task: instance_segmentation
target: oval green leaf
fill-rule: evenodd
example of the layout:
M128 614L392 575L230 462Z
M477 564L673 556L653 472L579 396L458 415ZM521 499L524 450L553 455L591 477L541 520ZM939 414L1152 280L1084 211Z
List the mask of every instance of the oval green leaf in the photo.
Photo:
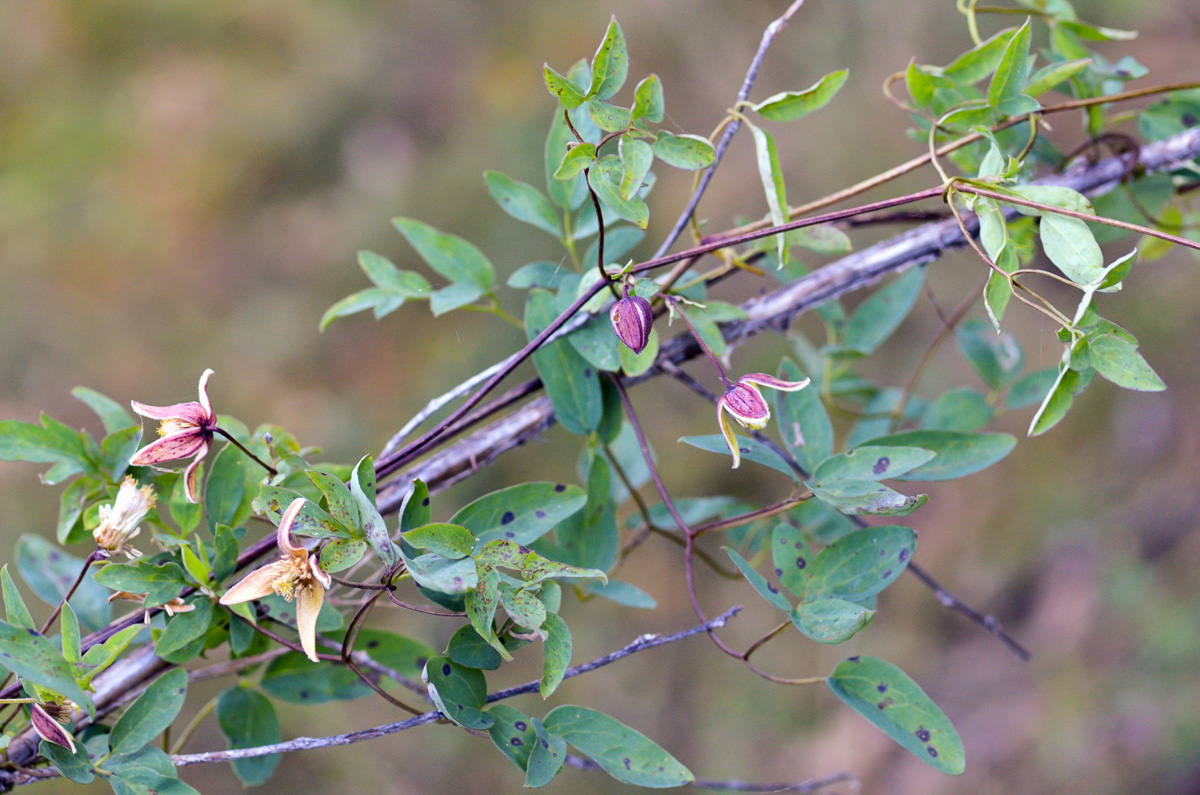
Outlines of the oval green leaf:
M638 786L659 788L681 786L694 780L692 773L669 753L643 735L607 715L584 707L565 705L556 708L546 715L543 722L547 730L560 736L592 759L617 780Z

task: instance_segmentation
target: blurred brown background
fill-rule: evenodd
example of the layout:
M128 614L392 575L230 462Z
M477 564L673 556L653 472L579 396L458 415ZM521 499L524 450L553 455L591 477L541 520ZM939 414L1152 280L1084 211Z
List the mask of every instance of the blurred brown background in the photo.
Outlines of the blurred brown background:
M501 214L486 192L480 172L491 167L540 186L544 130L553 106L540 81L543 61L560 69L593 52L611 12L619 16L631 49L630 85L652 70L664 80L669 129L707 134L733 100L763 29L788 3L687 0L541 2L168 0L163 2L18 0L0 6L0 417L34 420L41 409L78 427L95 421L68 393L77 384L157 404L193 399L197 376L211 366L213 402L252 425L275 420L338 461L375 451L424 401L520 346L519 333L491 318L459 312L434 323L424 305L409 306L380 323L361 315L316 332L324 308L367 283L353 261L356 249L373 248L407 268L420 267L388 219L411 215L472 240L491 256L502 279L525 262L560 255L550 238ZM950 780L910 757L820 687L790 690L758 680L698 639L643 654L564 685L553 702L596 705L659 741L701 777L783 782L850 769L869 793L1200 793L1200 520L1197 260L1176 252L1136 270L1124 295L1103 298L1106 315L1133 330L1170 389L1155 395L1127 393L1098 381L1062 425L966 483L930 484L931 502L915 516L920 562L963 598L997 615L1036 655L1024 664L976 627L945 611L913 577L903 578L883 596L875 623L843 647L821 648L796 635L767 648L759 663L785 677L819 675L853 652L881 655L914 675L957 724L967 748L967 774ZM754 97L807 86L828 71L849 66L851 80L829 110L777 131L793 204L817 197L921 152L903 133L908 122L879 93L884 78L910 61L943 64L970 44L952 0L811 0L771 49ZM447 727L430 727L355 746L289 756L267 788L398 793L517 791L523 778L487 741ZM787 487L674 444L679 435L713 432L710 406L663 382L635 390L671 486L680 495L731 492L770 500ZM1100 46L1113 56L1133 54L1152 70L1139 85L1199 77L1200 15L1193 0L1078 0L1081 18L1142 33L1135 42ZM691 626L677 548L652 542L622 574L660 600L653 613L567 601L579 662L645 633ZM486 490L519 478L572 477L575 442L558 430L434 501L438 519ZM32 465L0 466L0 542L9 550L21 532L52 536L58 494L39 485ZM766 211L746 135L741 135L700 211L715 229ZM333 733L395 720L395 713L367 699L305 711L282 705L285 737ZM701 598L712 614L738 602L751 607L725 635L743 645L774 623L747 586L710 580ZM902 382L938 326L923 301L873 371ZM691 184L688 174L661 170L646 254L673 220ZM951 304L979 278L979 262L958 253L930 267L932 289ZM1035 365L1057 359L1053 330L1017 307L1008 317ZM556 792L603 793L625 790L602 774L566 770L552 786ZM951 346L922 385L925 394L974 377ZM182 777L205 793L240 791L227 766L188 767ZM763 338L735 354L735 371L769 368L785 345ZM380 615L378 623L444 643L450 630L412 618ZM497 687L536 677L537 651L489 680ZM212 726L192 739L190 751L224 747ZM999 428L1023 435L1029 410L999 420ZM1058 140L1079 142L1074 119L1054 121ZM721 297L742 298L759 288L745 281ZM528 696L514 704L537 715L545 708ZM925 173L903 184L913 189L934 184ZM519 311L519 294L505 291L506 308Z

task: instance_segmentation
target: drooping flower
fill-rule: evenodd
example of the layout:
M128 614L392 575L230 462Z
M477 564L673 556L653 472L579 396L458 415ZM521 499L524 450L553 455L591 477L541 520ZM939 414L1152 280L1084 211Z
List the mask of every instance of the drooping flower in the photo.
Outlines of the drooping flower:
M725 416L726 412L744 427L755 430L765 427L770 418L770 407L758 387L763 386L783 391L796 391L808 385L811 379L795 382L786 381L763 373L751 373L743 376L730 386L717 402L718 421L732 456L734 469L740 465L740 452L733 429Z
M185 490L188 501L197 503L196 476L198 465L208 453L217 424L216 414L212 409L207 392L207 381L214 371L206 368L199 381L199 401L163 406L153 406L132 401L132 409L141 416L161 421L158 430L160 438L138 450L130 460L133 465L149 465L191 457L192 461L185 471Z
M179 613L191 612L196 609L194 604L186 604L179 596L159 606L171 617ZM144 604L148 593L136 593L125 591L117 591L110 595L107 600L110 604L117 600L126 600ZM149 625L151 618L150 610L146 610L144 616L144 622Z
M290 601L295 597L297 605L297 627L302 648L312 661L318 661L315 639L316 620L323 602L325 590L333 584L330 575L320 569L317 557L295 542L289 529L307 500L299 496L291 503L282 516L277 533L277 543L283 554L280 558L248 574L221 597L220 604L229 605L254 600L275 593Z
M155 494L151 486L140 486L130 475L122 481L114 503L99 506L99 523L92 533L97 546L108 556L123 553L130 559L140 557L142 552L126 545L128 541L140 533L138 525L155 504Z
M615 302L610 310L610 319L617 337L636 354L640 354L648 343L653 324L653 313L650 303L646 298L636 295L630 295L626 288L625 297Z
M68 748L73 754L76 750L72 734L65 729L63 724L68 722L72 704L68 701L62 705L51 703L45 705L34 703L31 709L31 720L33 728L40 737L47 741Z

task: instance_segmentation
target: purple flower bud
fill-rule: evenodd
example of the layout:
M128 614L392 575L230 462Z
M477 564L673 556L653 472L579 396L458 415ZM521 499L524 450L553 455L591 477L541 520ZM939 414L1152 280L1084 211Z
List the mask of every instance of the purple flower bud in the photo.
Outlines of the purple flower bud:
M626 293L625 297L617 301L610 310L610 317L615 333L622 342L636 354L640 354L648 343L653 323L653 316L650 302L643 297Z

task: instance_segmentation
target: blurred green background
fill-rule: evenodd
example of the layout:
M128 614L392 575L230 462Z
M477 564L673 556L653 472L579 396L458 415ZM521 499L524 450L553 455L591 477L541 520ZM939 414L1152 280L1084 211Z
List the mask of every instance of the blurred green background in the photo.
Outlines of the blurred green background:
M338 461L375 451L427 399L520 346L520 333L490 317L458 312L435 323L421 304L378 322L360 315L317 333L319 315L336 300L366 285L354 252L369 247L407 268L421 267L388 220L409 215L470 239L490 255L502 278L527 261L560 256L553 240L502 215L480 178L486 167L541 185L542 142L553 104L540 82L543 61L561 69L591 54L615 12L631 46L631 82L656 71L665 85L668 129L707 134L732 102L763 29L788 3L703 0L560 2L162 0L0 3L0 417L34 420L41 409L77 427L95 420L68 392L77 384L159 405L193 398L198 373L211 366L214 404L251 424L276 421ZM912 518L921 538L917 560L965 600L997 615L1035 654L1023 664L986 633L945 609L911 576L884 593L874 625L833 650L790 636L765 649L759 664L785 677L822 675L847 654L870 653L897 663L918 680L956 723L967 747L968 773L949 780L912 758L821 688L788 689L761 681L697 639L645 653L564 685L553 702L595 705L659 741L701 777L785 782L849 769L868 793L1200 793L1200 465L1200 369L1195 367L1200 321L1195 258L1179 251L1136 269L1125 294L1104 299L1107 316L1133 330L1170 391L1138 395L1098 381L1063 424L967 482L930 485L931 503ZM952 0L810 0L771 49L753 97L805 87L827 72L849 66L851 81L827 111L777 130L792 203L811 200L921 152L904 134L908 120L880 95L883 79L909 62L944 63L970 45ZM287 756L268 789L403 793L517 791L523 778L487 741L449 727L429 727L351 747ZM787 486L674 443L678 435L712 433L712 409L671 382L634 391L670 485L680 496L731 492L769 501ZM652 542L621 573L659 599L654 613L567 601L579 662L647 633L691 626L680 556L675 546ZM1114 58L1131 53L1151 69L1139 85L1199 77L1200 12L1193 0L1079 0L1079 15L1095 23L1141 31L1137 41L1100 46ZM574 441L559 428L435 500L437 519L486 490L521 478L572 477ZM8 550L22 532L52 536L58 493L39 486L33 466L0 466L0 541ZM766 212L748 138L740 135L700 210L713 231ZM301 710L282 704L285 737L334 733L398 719L378 700ZM743 646L774 623L746 585L705 578L701 600L712 615L737 602L751 607L724 635ZM939 325L923 301L872 370L902 382ZM683 205L691 175L663 168L655 194L647 254ZM929 267L932 291L951 305L979 278L980 263L959 252ZM1052 329L1018 307L1008 318L1036 366L1058 359ZM952 345L938 354L922 392L974 378ZM205 794L241 790L227 766L188 767L182 777ZM602 774L566 770L552 785L554 792L604 793L624 790ZM736 372L770 368L785 344L764 337L734 354ZM450 628L379 610L378 623L444 644ZM493 688L537 677L533 654L489 681ZM1076 120L1056 117L1054 137L1069 147L1081 140ZM194 736L189 752L225 747L213 725ZM1023 435L1030 411L1000 419L999 428ZM720 294L733 301L761 289L745 279ZM928 172L888 191L933 185ZM197 706L224 685L196 687ZM519 313L519 293L505 292L506 309ZM513 703L538 715L536 696Z

